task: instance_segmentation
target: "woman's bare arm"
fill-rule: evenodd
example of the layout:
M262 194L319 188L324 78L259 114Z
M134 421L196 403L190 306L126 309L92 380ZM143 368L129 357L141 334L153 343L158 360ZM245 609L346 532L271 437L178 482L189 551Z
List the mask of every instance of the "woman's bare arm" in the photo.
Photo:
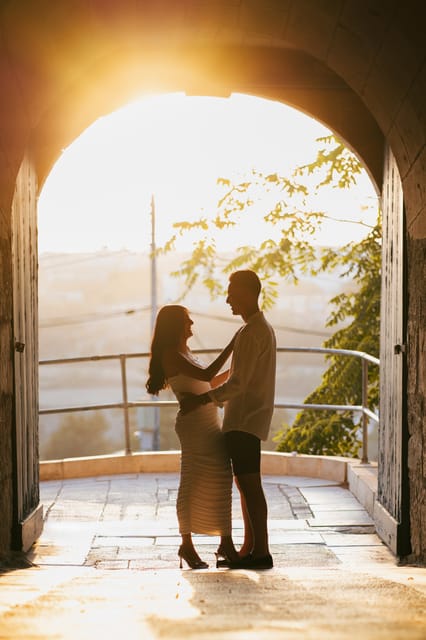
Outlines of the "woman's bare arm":
M212 363L205 367L201 366L194 362L183 353L175 351L165 354L163 366L167 377L171 377L180 373L196 379L210 382L218 373L232 352L235 339L235 335L228 344Z
M229 370L220 373L213 378L210 383L212 388L216 388L216 387L221 385L222 384L228 379L229 375Z

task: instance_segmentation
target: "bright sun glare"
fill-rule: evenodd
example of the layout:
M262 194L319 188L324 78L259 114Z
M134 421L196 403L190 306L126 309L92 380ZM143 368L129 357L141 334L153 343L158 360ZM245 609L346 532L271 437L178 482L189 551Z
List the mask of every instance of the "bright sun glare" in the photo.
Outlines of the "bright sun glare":
M296 166L313 160L315 155L315 139L331 133L325 126L295 109L280 103L235 93L229 98L188 97L183 94L165 94L141 99L97 120L62 153L47 179L39 199L39 252L92 252L103 248L147 252L150 245L150 199L155 196L157 223L157 242L160 246L170 237L174 221L194 218L202 212L213 212L218 199L217 177L223 177L238 180L255 168L261 171L285 173ZM328 192L324 205L330 215L373 223L373 214L362 210L363 205L376 201L376 193L365 172L351 193L336 190ZM365 233L358 225L340 225L336 232L336 224L329 223L317 241L326 243L337 237L343 243ZM244 234L244 245L257 240L264 231L252 225ZM234 247L237 236L230 234L228 242Z

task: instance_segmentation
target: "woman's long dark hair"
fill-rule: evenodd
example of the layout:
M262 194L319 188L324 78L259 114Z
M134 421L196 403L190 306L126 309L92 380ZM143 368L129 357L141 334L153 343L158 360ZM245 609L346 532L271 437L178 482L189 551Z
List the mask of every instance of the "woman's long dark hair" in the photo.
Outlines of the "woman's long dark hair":
M188 312L186 308L180 305L166 305L159 310L157 316L152 339L151 348L151 355L149 365L149 376L145 386L149 394L158 395L159 391L167 387L167 384L162 362L163 354L166 349L175 348L178 346L182 338L185 320Z

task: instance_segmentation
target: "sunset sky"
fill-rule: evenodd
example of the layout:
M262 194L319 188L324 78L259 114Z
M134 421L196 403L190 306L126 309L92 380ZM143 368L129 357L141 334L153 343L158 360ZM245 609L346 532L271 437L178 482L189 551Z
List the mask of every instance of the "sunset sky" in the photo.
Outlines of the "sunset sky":
M296 110L280 103L250 96L235 94L228 98L188 97L183 94L165 94L140 99L96 121L62 153L46 181L39 199L39 252L90 252L106 248L113 250L149 251L150 238L150 198L155 195L157 222L157 244L161 245L172 234L172 221L194 218L200 213L214 211L216 202L222 193L215 184L219 176L237 180L244 177L254 168L261 171L286 173L298 165L311 161L315 155L315 138L329 134L329 130L320 123ZM322 195L321 206L331 215L374 223L374 204L378 200L366 172L351 191L329 190ZM343 243L366 233L359 225L329 223L316 241L323 243ZM228 235L222 244L225 250L243 240L244 244L255 242L271 229L254 223ZM183 249L190 247L190 239L178 245ZM366 204L372 207L368 213L362 209Z

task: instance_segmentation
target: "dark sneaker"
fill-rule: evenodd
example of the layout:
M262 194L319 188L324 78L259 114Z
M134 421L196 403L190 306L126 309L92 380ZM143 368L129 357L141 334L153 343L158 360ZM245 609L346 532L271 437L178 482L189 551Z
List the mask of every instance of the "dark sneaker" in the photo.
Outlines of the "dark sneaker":
M231 562L228 564L229 568L234 569L264 570L273 568L273 559L270 554L260 557L253 557L250 553L250 555L243 558L235 562Z
M256 557L250 556L246 561L249 565L245 568L254 569L268 569L273 568L273 557L269 554L262 557Z

